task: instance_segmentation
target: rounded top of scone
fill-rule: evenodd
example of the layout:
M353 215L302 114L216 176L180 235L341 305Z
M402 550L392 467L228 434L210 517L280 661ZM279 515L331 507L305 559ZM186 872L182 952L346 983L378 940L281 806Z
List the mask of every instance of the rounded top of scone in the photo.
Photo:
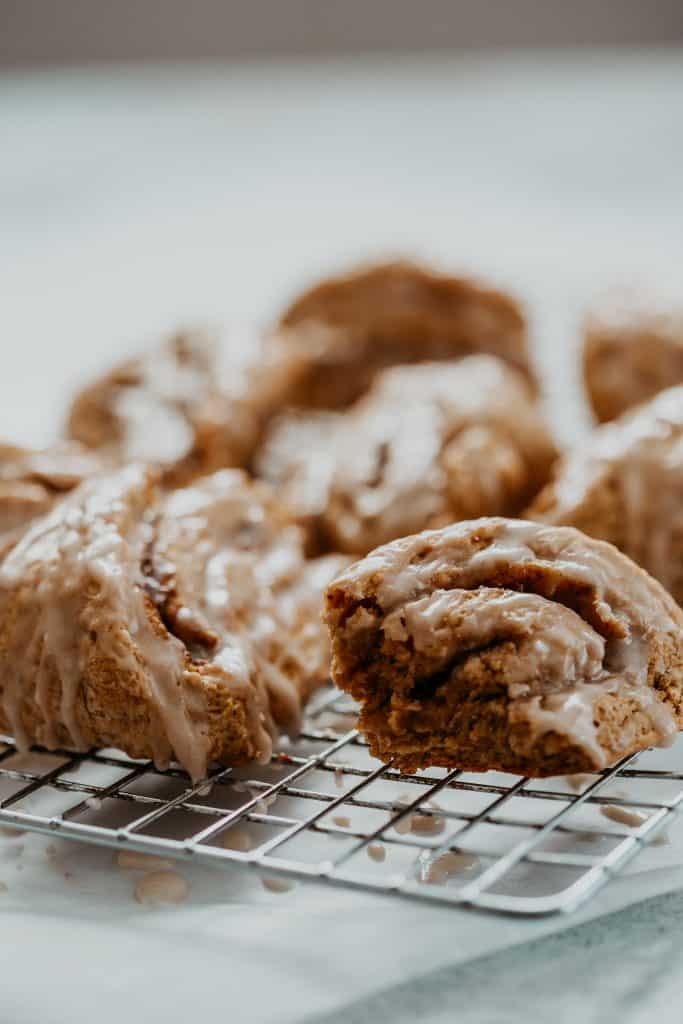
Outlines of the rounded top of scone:
M431 306L436 314L446 315L471 304L476 298L490 307L491 316L498 315L522 331L526 328L524 318L519 307L511 298L471 278L451 275L439 272L410 260L403 259L364 265L317 283L294 300L281 317L282 325L289 326L311 319L320 319L337 326L353 326L362 321L389 322L392 317L402 313L413 314L423 308L426 313Z
M333 680L361 703L360 726L375 757L392 758L404 771L434 765L477 771L491 768L538 776L602 768L639 749L673 743L679 727L683 670L683 612L657 582L609 544L586 537L575 529L500 518L481 518L398 540L378 549L337 576L327 591L326 619L333 639Z
M510 296L473 279L441 273L408 260L397 260L362 266L320 282L297 297L281 316L281 326L292 327L307 322L321 322L356 336L364 335L374 349L404 349L404 354L414 350L409 358L395 358L392 362L413 361L417 358L447 358L479 351L493 352L516 366L533 382L534 378L527 349L525 317L518 303Z
M643 477L647 470L647 490L631 487L625 496L624 511L630 515L638 511L633 504L656 503L656 496L661 485L667 486L672 474L683 477L683 386L676 386L661 392L650 401L626 412L618 419L595 429L585 441L580 443L559 462L554 472L554 479L533 507L534 518L547 514L554 520L569 514L585 500L589 492L607 478L632 472Z
M594 299L585 314L584 325L587 332L594 332L607 337L613 333L623 344L641 341L644 334L654 334L675 345L683 346L683 289L677 290L642 286L629 288L624 286L608 289Z
M484 586L534 592L577 610L603 637L625 639L636 633L643 635L683 628L683 612L661 585L610 544L590 538L572 527L549 526L525 520L485 517L396 540L377 549L339 574L327 590L327 621L333 625L349 611L339 597L362 604L376 602L384 614L437 589L474 589Z

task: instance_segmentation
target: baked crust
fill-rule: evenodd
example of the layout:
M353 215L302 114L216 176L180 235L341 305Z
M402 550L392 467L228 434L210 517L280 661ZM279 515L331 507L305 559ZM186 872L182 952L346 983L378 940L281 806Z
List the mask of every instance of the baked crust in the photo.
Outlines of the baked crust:
M339 564L311 565L304 561L300 533L265 485L254 483L238 470L220 472L164 497L158 492L154 474L141 465L134 464L86 482L35 523L7 555L0 568L0 728L13 735L21 749L35 742L49 748L119 747L134 757L151 757L160 768L176 759L195 780L204 776L211 761L229 764L268 757L277 730L296 730L302 701L328 674L327 640L319 619L320 592Z
M661 390L683 382L683 302L680 298L676 301L636 291L614 291L601 297L587 313L584 324L583 368L586 390L596 418L600 423L613 420L629 409L650 399Z
M683 602L683 385L663 391L646 404L597 429L555 465L552 482L536 497L527 514L529 518L550 524L576 526L588 535L611 542L661 582L679 603Z
M298 345L280 346L275 339L256 336L231 340L200 331L185 331L171 337L152 350L118 366L82 390L71 407L67 425L68 436L106 454L113 461L120 463L142 460L159 467L166 486L180 486L222 468L246 466L269 418L286 403L309 359L316 359L317 345L309 346L304 335Z
M360 726L373 755L409 771L434 765L473 771L497 769L535 777L597 770L647 746L670 743L683 723L683 613L660 585L614 548L570 528L550 527L524 521L484 518L398 540L376 550L344 571L328 586L325 615L333 641L333 681L361 702Z
M358 267L350 272L319 282L294 300L281 317L281 326L292 329L307 324L322 324L339 332L337 351L331 350L325 371L310 378L307 407L331 408L351 403L367 390L377 372L388 366L435 360L452 360L469 354L486 353L500 357L535 382L527 344L526 322L519 304L510 296L470 279L442 274L408 261L397 261ZM334 389L335 403L328 401L329 388Z
M345 407L366 392L378 370L391 365L438 359L454 359L473 352L494 352L533 379L527 351L525 321L513 299L469 281L437 275L409 264L399 263L380 266L320 285L292 305L275 331L262 335L218 337L202 331L183 331L151 350L121 364L85 387L73 402L67 422L67 435L121 463L139 459L159 465L167 486L180 486L223 467L248 467L271 419L291 408L334 410Z
M418 530L481 514L517 514L546 481L557 451L524 379L516 371L492 356L471 356L458 361L398 367L384 370L376 377L370 392L347 412L294 413L275 421L255 461L256 471L275 484L305 526L311 551L337 550L362 554L379 544Z
M106 467L106 462L96 453L91 452L75 442L63 442L44 449L35 449L0 443L0 557L15 543L33 520L44 515L66 494L82 482Z

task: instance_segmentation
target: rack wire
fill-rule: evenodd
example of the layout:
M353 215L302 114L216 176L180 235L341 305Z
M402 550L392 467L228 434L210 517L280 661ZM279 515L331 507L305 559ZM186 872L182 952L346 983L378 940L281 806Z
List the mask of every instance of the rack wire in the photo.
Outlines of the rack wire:
M7 736L0 748L0 824L107 846L220 866L240 865L255 869L271 884L286 884L278 879L308 879L426 901L518 915L537 915L573 911L650 842L656 842L683 800L683 772L676 767L676 750L638 754L599 774L538 781L496 772L481 774L433 768L409 776L372 758L355 728L355 708L349 698L330 687L316 695L299 738L279 741L268 764L215 770L207 780L195 786L179 767L159 773L149 761L137 761L114 749L75 753L37 749L21 755Z

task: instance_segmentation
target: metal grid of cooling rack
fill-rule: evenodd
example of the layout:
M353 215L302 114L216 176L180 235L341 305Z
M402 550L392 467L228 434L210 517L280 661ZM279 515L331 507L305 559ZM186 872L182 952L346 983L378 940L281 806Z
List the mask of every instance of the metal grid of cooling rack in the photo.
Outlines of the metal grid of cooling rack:
M0 752L0 823L112 847L218 865L238 864L256 869L265 878L309 879L439 903L528 916L574 910L651 841L656 842L683 798L683 773L671 764L676 751L639 754L602 773L568 779L530 780L494 772L479 774L433 768L409 776L372 758L354 728L355 710L348 697L330 688L316 695L299 738L278 744L268 765L218 770L204 783L195 786L179 768L161 774L149 762L136 761L115 750L81 754L36 750L20 755L8 738Z

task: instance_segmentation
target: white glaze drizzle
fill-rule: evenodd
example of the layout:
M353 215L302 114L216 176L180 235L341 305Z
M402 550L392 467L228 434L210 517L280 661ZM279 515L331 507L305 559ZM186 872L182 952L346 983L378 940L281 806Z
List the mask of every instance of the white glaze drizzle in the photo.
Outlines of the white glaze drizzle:
M620 518L624 531L623 550L670 589L681 578L680 565L674 555L683 527L683 387L674 387L660 393L650 402L593 432L588 443L579 446L565 458L553 484L552 505L537 518L556 523L571 522L607 477L615 478L619 485L622 508Z
M255 756L264 763L271 758L273 741L281 729L294 734L300 726L302 699L314 682L322 682L326 674L324 635L318 612L322 589L340 563L337 558L309 566L304 562L300 531L283 518L268 487L253 482L240 470L223 470L188 488L172 493L164 503L153 560L172 568L178 581L175 597L180 606L174 613L180 629L193 629L213 647L203 673L217 684L230 688L243 703Z
M76 715L89 670L87 635L95 633L103 646L101 654L127 673L142 674L158 723L151 723L154 759L160 767L168 765L172 752L193 775L200 777L205 767L202 727L188 715L184 692L184 647L166 631L155 632L147 614L140 570L142 550L146 537L143 520L148 484L145 469L134 465L84 485L32 528L7 557L0 570L0 606L10 612L19 590L18 613L4 676L2 706L21 750L30 742L23 725L21 709L24 697L35 689L36 701L46 720L38 739L49 747L56 744L55 722L48 690L53 664L61 686L59 722L68 732L70 746L81 750L86 744Z
M438 664L446 664L452 654L494 639L514 638L518 657L510 656L504 681L510 695L509 722L523 722L531 729L532 741L551 731L566 735L589 755L596 768L607 765L607 753L598 741L597 703L610 692L634 700L649 720L656 745L666 746L674 741L678 728L674 713L648 682L649 638L658 632L681 630L680 612L658 585L611 547L588 539L570 528L547 528L531 522L484 519L422 534L384 546L338 576L333 585L365 598L367 580L385 612L382 629L394 641L410 638L416 650L426 653ZM585 589L597 617L614 637L608 643L574 611L553 600L554 581ZM525 569L545 573L549 596L486 587L485 582L512 571L511 581L522 580ZM373 616L363 608L346 623L349 630L373 628ZM437 580L454 589L434 589Z
M373 545L441 520L463 515L467 507L474 513L507 510L511 471L518 476L516 489L523 492L530 466L549 457L552 445L522 380L499 360L489 356L471 356L455 362L429 363L388 369L379 375L367 396L357 404L335 432L335 469L329 485L329 500L324 515L325 527L344 551L362 551ZM513 458L480 460L476 455L483 450L496 450L502 445ZM466 471L475 464L477 468L474 486Z

